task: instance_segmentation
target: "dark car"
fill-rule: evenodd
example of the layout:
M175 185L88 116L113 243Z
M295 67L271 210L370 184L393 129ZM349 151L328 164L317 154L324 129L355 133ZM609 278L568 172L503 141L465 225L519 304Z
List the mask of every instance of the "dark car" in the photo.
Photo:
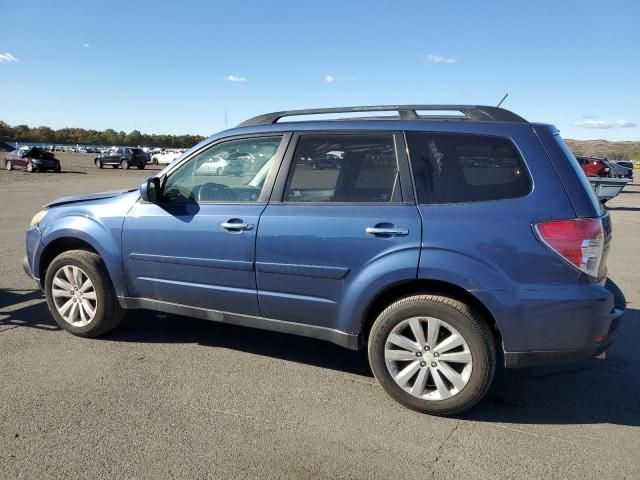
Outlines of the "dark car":
M618 163L607 159L603 160L610 169L609 176L613 178L633 178L633 170Z
M625 305L608 279L606 263L612 236L612 222L555 126L530 122L509 111L491 106L394 105L277 112L256 117L203 141L141 185L140 189L67 197L54 201L35 215L26 234L25 270L45 292L49 311L60 326L78 337L97 337L117 327L126 310L145 309L311 337L366 352L374 375L391 398L412 409L437 415L458 414L479 402L491 385L499 361L509 368L587 359L605 352L618 334ZM202 166L214 157L229 160L246 164L243 173L261 165L255 174L238 177L202 174ZM383 112L382 117L336 121L294 121L300 115L364 112ZM314 171L295 160L323 155L341 151L341 169ZM605 369L592 369L589 375L609 375ZM264 336L264 342L282 342L279 337ZM443 119L442 110L457 114Z
M606 162L605 158L585 156L579 156L581 157L576 157L582 169L587 176L595 176L606 177L610 176L611 168Z
M8 153L5 157L5 168L12 171L15 167L24 169L29 172L48 171L61 172L61 165L59 160L55 158L54 154L38 147L33 147L29 149L18 149Z
M337 155L329 153L310 157L307 158L306 163L310 168L314 170L319 169L319 170L328 169L339 169L340 167L341 158Z
M97 168L102 168L107 165L109 165L115 168L121 167L122 169L126 170L133 166L139 169L144 169L149 160L149 155L142 148L128 147L113 147L106 152L97 156L94 161Z
M633 169L634 167L634 165L632 161L615 161L613 162L621 166L629 169Z

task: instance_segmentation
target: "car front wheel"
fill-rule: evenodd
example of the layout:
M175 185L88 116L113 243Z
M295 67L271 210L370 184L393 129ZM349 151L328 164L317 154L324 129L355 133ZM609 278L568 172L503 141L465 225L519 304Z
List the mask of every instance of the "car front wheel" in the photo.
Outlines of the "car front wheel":
M127 160L122 160L120 164L123 170L128 170L130 167L129 161Z
M35 170L32 162L28 162L26 165L26 168L27 172L31 173Z
M495 372L496 354L493 336L485 321L467 305L455 299L437 295L415 295L398 300L385 309L377 318L372 328L368 344L369 361L374 374L386 392L397 401L408 408L433 415L452 415L461 413L475 405L484 395L490 386Z
M53 260L47 269L45 280L45 292L49 309L59 326L73 334L84 337L96 337L116 327L122 320L124 313L118 302L115 292L109 278L106 268L98 255L92 252L81 250L73 250L62 253Z
M6 169L6 170L11 171L13 168L12 163L11 161L7 161L5 165Z
M101 160L97 160L96 159L95 164L98 169L102 169L103 167L103 162Z

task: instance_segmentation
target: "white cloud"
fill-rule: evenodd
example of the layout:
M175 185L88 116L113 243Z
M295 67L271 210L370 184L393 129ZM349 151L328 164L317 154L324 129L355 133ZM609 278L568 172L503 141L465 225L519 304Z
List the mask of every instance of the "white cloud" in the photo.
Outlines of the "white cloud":
M84 43L83 42L82 47L86 48L90 48L91 46L92 45L88 43Z
M325 82L330 83L334 83L336 80L335 76L331 75L332 74L327 74L324 78Z
M228 81L235 82L242 82L246 81L246 78L245 77L232 75L231 74L227 76L224 78Z
M613 122L616 127L625 128L632 128L637 126L637 123L631 121L623 120L617 120Z
M428 54L425 58L426 61L430 63L445 63L450 64L458 62L455 58L442 56L440 55L432 54Z
M637 123L625 120L616 120L612 121L598 120L583 120L583 121L574 122L574 126L585 128L600 129L623 128L629 128L636 127Z
M0 63L6 63L17 62L18 60L12 54L7 52L8 53L0 54Z

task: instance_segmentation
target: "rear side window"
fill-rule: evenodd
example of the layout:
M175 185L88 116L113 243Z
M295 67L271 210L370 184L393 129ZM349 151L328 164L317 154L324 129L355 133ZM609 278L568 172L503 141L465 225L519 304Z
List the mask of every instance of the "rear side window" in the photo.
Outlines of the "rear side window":
M402 201L399 181L394 138L392 134L311 134L301 136L297 144L283 200L292 203L389 203Z
M527 169L519 153L511 142L505 138L467 134L409 132L406 134L418 200L422 204L438 204L472 202L506 199L524 196L530 192L532 185Z

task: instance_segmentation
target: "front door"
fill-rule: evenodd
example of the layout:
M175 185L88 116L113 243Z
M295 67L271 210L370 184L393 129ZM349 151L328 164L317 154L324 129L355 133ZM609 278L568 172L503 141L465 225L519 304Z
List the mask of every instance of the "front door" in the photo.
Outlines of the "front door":
M263 315L270 318L353 332L358 319L356 313L377 290L394 282L416 278L421 238L421 218L411 195L409 167L404 156L399 163L395 143L402 142L401 136L390 133L362 133L347 134L303 134L298 138L294 154L288 154L279 175L273 197L280 193L281 202L271 200L261 218L256 251L256 272L259 302ZM288 176L285 163L290 163ZM331 162L323 161L330 156Z
M268 174L275 168L284 149L283 134L228 140L208 146L170 171L163 181L161 200L156 204L139 201L126 217L123 230L123 252L127 285L131 296L196 307L250 315L259 315L255 279L254 260L256 229L270 191L271 178ZM204 168L212 159L223 158L239 152L260 164L261 169L248 175L228 175L221 171Z

